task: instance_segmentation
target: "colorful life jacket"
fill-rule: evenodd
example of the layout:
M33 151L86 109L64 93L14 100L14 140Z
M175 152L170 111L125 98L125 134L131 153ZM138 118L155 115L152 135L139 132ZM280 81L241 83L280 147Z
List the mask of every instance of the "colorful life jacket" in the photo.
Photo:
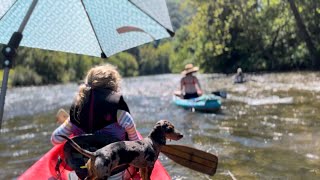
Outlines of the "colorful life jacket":
M93 133L107 126L117 122L117 110L121 109L122 110L129 112L129 110L121 94L113 92L109 90L96 88L90 91L89 100L83 104L82 108L76 106L74 102L70 109L70 121L81 129L87 133Z

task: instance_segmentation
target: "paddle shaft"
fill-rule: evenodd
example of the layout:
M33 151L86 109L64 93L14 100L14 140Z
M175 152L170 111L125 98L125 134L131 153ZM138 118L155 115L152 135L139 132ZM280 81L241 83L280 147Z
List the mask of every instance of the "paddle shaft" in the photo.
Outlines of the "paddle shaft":
M213 94L217 96L219 96L223 98L227 98L227 92L223 91L215 91L210 93Z
M161 148L161 152L175 162L181 165L199 172L204 173L210 175L214 175L216 171L218 163L218 158L214 155L194 148L182 145L177 145L169 144L167 145L166 145ZM58 119L62 119L67 120L65 119L69 117L69 115L65 110L61 109L57 112L56 118Z

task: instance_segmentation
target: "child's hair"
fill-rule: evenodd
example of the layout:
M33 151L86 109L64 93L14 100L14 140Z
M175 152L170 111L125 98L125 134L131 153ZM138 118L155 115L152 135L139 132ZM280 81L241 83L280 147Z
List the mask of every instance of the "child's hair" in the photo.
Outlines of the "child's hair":
M86 83L80 85L79 88L78 95L77 93L75 104L79 106L80 108L83 104L83 103L87 101L87 98L91 89L100 88L104 89L108 89L117 93L120 89L121 76L120 75L116 69L116 67L110 64L105 64L107 65L102 65L91 68L88 72L84 81Z

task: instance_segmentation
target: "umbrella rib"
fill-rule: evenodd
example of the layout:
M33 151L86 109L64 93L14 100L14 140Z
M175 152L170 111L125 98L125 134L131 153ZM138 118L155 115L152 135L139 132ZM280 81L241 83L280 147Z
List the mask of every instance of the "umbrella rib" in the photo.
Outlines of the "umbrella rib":
M130 0L127 1L129 2L142 12L145 14L157 23L167 31L171 37L173 37L175 33L167 28L163 25L157 20L153 17L138 6Z
M94 27L90 18L89 14L88 14L85 6L83 2L83 0L81 0L81 3L85 11L86 15L88 18L90 24L93 30L93 31L98 43L101 50L101 58L107 58L107 57L103 50L100 42L97 35Z
M17 2L19 0L17 0L11 5L10 9L9 7L8 9L3 15L0 19L0 22L4 16L5 18L5 16L12 8Z

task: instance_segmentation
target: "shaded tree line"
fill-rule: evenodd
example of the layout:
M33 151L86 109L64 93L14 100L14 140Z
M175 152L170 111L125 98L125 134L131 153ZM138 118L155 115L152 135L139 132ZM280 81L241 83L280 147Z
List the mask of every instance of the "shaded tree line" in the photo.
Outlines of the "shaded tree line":
M180 69L181 62L193 62L201 67L202 71L207 72L221 72L228 73L235 72L237 67L241 67L247 71L280 71L320 69L319 63L320 59L319 53L320 47L319 33L320 29L319 19L320 11L320 1L314 0L303 0L299 1L287 0L214 0L210 1L194 0L185 0L189 7L196 7L197 11L195 15L190 17L189 24L177 30L176 41L173 46L175 57L171 59L172 70Z

